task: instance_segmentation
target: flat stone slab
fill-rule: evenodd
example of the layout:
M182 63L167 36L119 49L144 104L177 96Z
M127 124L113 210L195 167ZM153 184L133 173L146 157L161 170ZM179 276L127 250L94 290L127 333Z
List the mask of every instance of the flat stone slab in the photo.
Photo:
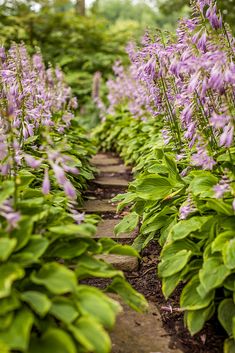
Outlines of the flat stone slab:
M103 260L108 263L112 264L116 269L123 271L128 271L128 272L137 270L138 266L138 259L134 257L130 256L117 255L113 254L106 254L104 255L97 255L96 258Z
M95 238L99 238L106 237L111 238L115 240L120 239L132 239L136 237L138 233L138 229L133 232L129 234L125 233L118 235L120 236L115 236L114 231L114 227L122 220L118 219L106 219L104 220L103 220L98 224L97 231Z
M109 200L103 199L105 200L101 200L95 199L97 200L87 200L84 204L84 208L85 212L90 213L99 213L97 214L104 213L116 213L116 205L113 205Z
M100 176L93 180L93 184L94 183L100 187L114 187L127 188L128 186L128 181L125 179L121 177L112 177Z
M171 342L170 337L164 329L162 323L161 316L155 304L153 303L149 303L149 308L148 312L143 314L135 312L126 305L121 303L124 310L118 317L114 330L110 333L112 344L112 353L182 353L182 351L174 347L174 342ZM116 296L111 295L112 298L117 299Z
M109 155L101 153L100 153L96 155L91 159L91 164L92 164L96 166L116 165L120 164L120 160L119 159L114 157L110 157Z
M118 164L120 165L103 165L96 167L98 168L98 172L105 173L122 174L124 174L131 170L124 165L122 164Z

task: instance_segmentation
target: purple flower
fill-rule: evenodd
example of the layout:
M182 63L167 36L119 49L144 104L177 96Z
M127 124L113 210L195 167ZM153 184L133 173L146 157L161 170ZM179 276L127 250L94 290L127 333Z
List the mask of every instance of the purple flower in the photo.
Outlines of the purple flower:
M224 127L223 132L220 137L220 146L231 147L231 146L233 142L234 131L234 127L230 122L228 125Z
M36 169L41 166L42 161L40 160L35 159L33 156L26 154L25 153L24 157L26 164L30 167L34 169Z
M44 195L46 195L50 193L50 182L49 178L48 169L45 169L43 182L42 187L42 191Z
M21 217L21 216L20 212L14 210L12 206L12 200L5 200L0 207L0 215L6 219L8 223L8 225L7 230L10 231L17 227L19 221Z
M72 184L69 180L66 180L66 181L63 186L65 192L68 197L72 199L76 199L77 196L76 191L76 190Z
M179 217L182 221L183 220L187 219L189 215L196 211L196 208L190 196L190 194L187 199L181 206L179 210Z
M224 183L220 183L216 185L213 188L213 189L215 193L215 197L219 199L220 198L222 198L225 192L229 191L230 187L228 184Z
M57 180L60 185L64 185L66 181L65 173L63 168L56 164L53 164L52 166L55 176Z
M212 170L214 166L216 163L212 157L208 155L208 153L205 148L204 146L199 146L198 149L197 153L193 154L191 160L192 158L192 164L196 166L199 166L206 170Z
M232 205L234 212L235 210L235 197L232 204Z

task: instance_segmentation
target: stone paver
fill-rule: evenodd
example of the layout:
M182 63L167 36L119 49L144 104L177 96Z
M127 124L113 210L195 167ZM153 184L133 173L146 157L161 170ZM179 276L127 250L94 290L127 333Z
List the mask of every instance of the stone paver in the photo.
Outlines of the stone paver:
M118 164L120 165L102 165L98 167L98 172L103 173L109 173L120 174L124 174L131 170L124 165L122 164Z
M136 257L119 255L113 254L107 254L103 255L97 255L96 258L103 260L108 263L112 264L116 269L123 271L136 271L138 267L138 260Z
M132 239L136 237L138 233L138 229L137 229L133 232L129 234L124 233L119 235L117 238L114 233L114 228L120 221L120 219L104 219L106 220L102 220L98 225L97 229L97 233L95 236L95 238L107 237L115 240L120 239Z
M109 200L103 199L105 200L101 200L95 199L97 200L87 200L84 204L84 209L86 213L95 213L99 214L106 213L116 213L116 205L113 205Z
M91 163L96 166L105 165L116 165L120 164L120 160L117 158L113 157L109 157L109 156L105 154L99 153L91 159Z
M105 187L123 188L127 188L128 186L128 181L125 179L121 177L114 176L110 177L103 176L99 176L92 182L94 183L100 187L104 188Z
M153 303L149 303L149 308L148 312L143 314L135 312L126 305L122 304L124 311L117 317L117 322L114 329L111 333L112 347L112 353L182 353L182 351L174 347L174 342L171 342L169 336L163 327L160 314L155 304ZM116 296L111 295L112 298L117 299Z

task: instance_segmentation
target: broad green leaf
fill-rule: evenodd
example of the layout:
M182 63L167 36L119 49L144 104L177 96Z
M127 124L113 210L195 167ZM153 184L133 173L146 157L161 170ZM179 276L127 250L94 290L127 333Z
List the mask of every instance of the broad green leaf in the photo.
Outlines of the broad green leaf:
M36 176L27 170L23 169L19 171L17 175L18 179L18 184L19 184L18 188L22 190L23 189L30 185L35 178L35 177Z
M21 310L16 313L14 319L9 327L4 331L0 331L0 342L3 341L10 349L14 350L18 350L22 352L26 351L27 348L29 343L30 336L30 332L33 324L34 318L32 313L26 308L22 308Z
M18 298L18 296L15 291L12 291L11 294L12 295L5 298L0 299L0 311L1 315L4 315L9 312L19 308L21 305L20 301Z
M168 180L167 178L162 177L154 175L149 175L138 182L136 189L136 195L145 200L159 200L165 197L170 193L171 193L173 188L171 184Z
M224 345L224 353L235 353L235 342L233 338L229 338L225 340Z
M24 275L24 270L18 265L17 264L8 262L9 263L4 264L0 266L0 298L8 297L7 296L11 294L11 289L13 282L17 280L22 278Z
M235 316L235 305L232 299L224 299L224 300L220 302L218 309L218 318L221 324L226 331L229 336L233 333L233 319Z
M55 244L57 245L53 244L52 245L51 249L46 254L52 257L57 257L65 259L72 259L84 253L88 249L89 245L89 244L81 239L73 239L73 240L66 242Z
M139 215L135 212L131 212L123 218L119 224L115 226L114 231L115 235L117 235L117 236L123 233L129 233L134 230L137 226L139 221Z
M180 282L181 280L181 275L178 273L177 273L173 275L168 277L164 277L162 280L162 291L164 295L165 298L168 299L170 295L171 295L177 286Z
M3 353L10 353L10 352L9 348L7 344L1 341L0 342L0 352Z
M182 250L178 252L174 255L166 257L168 258L163 258L158 266L158 272L160 277L168 277L173 275L179 272L185 267L189 260L192 255L192 251Z
M146 300L143 295L134 290L132 286L124 279L117 276L107 288L107 292L111 291L120 295L124 302L126 303L132 308L137 311L141 312L146 311L147 307L148 309L148 304Z
M11 234L11 238L13 238L17 240L17 245L15 249L15 251L17 251L24 247L28 242L32 233L33 227L33 222L31 218L24 216L23 216L19 222L17 228L12 231Z
M11 324L14 318L14 312L12 311L10 312L6 313L8 314L2 315L0 317L0 331L4 331L4 330L8 329L8 328Z
M182 239L184 240L180 240L172 242L166 243L166 244L163 248L161 254L161 258L165 260L165 259L169 257L170 258L180 251L183 250L187 250L193 252L191 253L195 255L199 255L201 254L198 244L188 239Z
M45 252L49 244L49 240L45 238L40 235L33 235L35 236L31 236L29 241L25 247L19 252L12 255L11 259L15 262L19 263L23 266L27 266L33 263L38 262L38 260Z
M74 342L71 336L67 333L61 329L55 328L49 328L44 335L40 338L33 337L30 342L29 353L64 353L77 353L77 350Z
M232 269L231 270L235 268L235 236L234 238L226 242L226 243L224 246L222 253L224 263L228 269Z
M199 195L204 198L205 197L213 197L215 193L213 189L213 188L218 182L218 178L209 172L205 172L204 171L205 175L195 176L193 180L191 182L189 187L193 194L197 196Z
M7 199L11 196L13 195L15 187L13 181L3 181L5 182L1 182L0 197L0 204L1 204Z
M186 237L192 233L196 231L200 231L200 230L205 223L211 219L211 217L204 217L197 216L193 217L189 218L191 219L183 220L179 221L172 229L172 239L175 240L182 239Z
M51 314L61 321L66 323L67 324L72 323L78 316L78 311L75 306L73 301L69 298L57 297L52 300L52 305L50 309L50 314Z
M204 288L205 292L206 293L210 292L213 289L222 286L225 279L229 276L230 272L230 271L223 263L220 257L209 257L211 258L204 259L203 266L199 273L200 282Z
M180 299L180 305L182 309L187 310L197 310L202 309L208 307L213 300L214 298L214 290L213 290L207 294L207 295L202 298L199 294L197 290L197 288L200 284L198 276L196 275L189 281L183 289Z
M21 294L21 300L29 304L32 309L38 314L42 317L44 317L48 312L51 306L51 302L45 294L41 293L38 291L26 291Z
M87 224L79 224L81 225L73 224L66 224L61 226L57 226L51 227L49 229L50 232L55 233L59 235L74 235L82 237L89 237L94 236L96 232L96 228L94 225L86 223Z
M229 230L222 233L218 234L214 241L213 241L211 246L212 252L213 253L217 252L221 252L222 251L224 247L227 242L228 241L234 238L235 238L235 232L233 230Z
M16 239L2 238L0 238L0 261L6 261L9 257L13 251L16 245L17 241Z
M235 275L234 273L232 274L226 278L223 284L224 287L229 290L233 292L235 292Z
M116 314L121 311L121 307L119 303L109 298L96 288L94 288L87 286L80 285L76 293L78 300L77 304L80 311L82 315L87 316L87 315L91 316L96 320L97 320L104 326L108 328L114 327Z
M79 279L81 279L92 276L92 277L111 278L116 276L120 276L123 277L123 275L122 271L116 270L109 264L104 262L104 261L92 257L87 255L82 255L79 259L77 263L77 266L75 272Z
M36 272L31 275L31 279L34 283L45 286L48 290L55 294L63 294L75 291L77 286L77 281L74 272L68 269L64 266L57 263L48 263L43 265L41 269L36 274Z
M69 328L75 339L87 349L88 351L96 353L109 353L111 349L111 343L110 339L108 335L100 324L94 320L88 317L82 317L77 321L75 325L70 325Z
M219 214L230 216L232 216L234 215L234 211L232 207L232 203L229 204L225 202L222 200L215 199L211 199L207 201L206 206L208 208L214 210Z
M213 315L215 311L214 303L212 303L209 307L198 310L188 311L185 314L187 326L191 334L192 336L200 331L201 331L204 326L205 322L209 320Z

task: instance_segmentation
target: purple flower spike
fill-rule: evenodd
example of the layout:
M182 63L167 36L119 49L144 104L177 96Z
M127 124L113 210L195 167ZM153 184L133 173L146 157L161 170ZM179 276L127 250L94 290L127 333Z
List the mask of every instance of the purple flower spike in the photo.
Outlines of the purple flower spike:
M50 182L48 173L48 169L45 169L43 182L42 187L42 191L44 195L46 195L50 193Z
M76 191L76 190L72 184L69 180L66 180L66 181L63 186L65 192L68 197L72 199L76 199L77 196Z
M26 164L30 167L34 169L37 169L39 166L40 168L40 166L42 162L41 160L37 160L33 157L30 155L26 154L24 157Z

